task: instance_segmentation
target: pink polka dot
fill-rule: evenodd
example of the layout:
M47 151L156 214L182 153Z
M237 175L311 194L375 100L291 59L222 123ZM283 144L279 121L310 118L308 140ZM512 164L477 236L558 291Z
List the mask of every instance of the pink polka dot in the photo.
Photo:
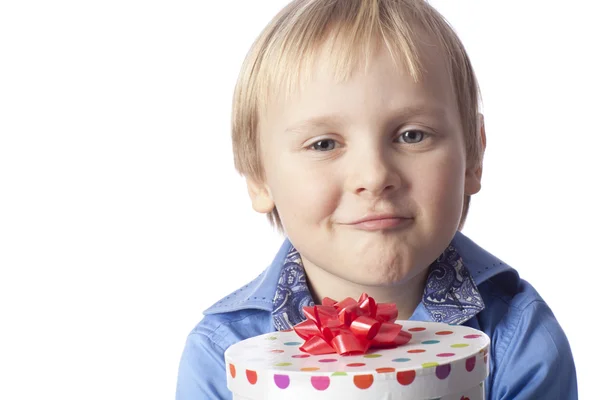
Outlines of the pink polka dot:
M481 335L479 334L472 334L468 335L465 335L464 338L469 339L475 339L481 337Z
M467 359L465 364L466 370L470 372L475 368L476 362L476 357L474 356Z
M451 357L455 355L455 353L441 353L436 355L438 356L436 357Z
M307 354L296 354L298 355L293 355L290 357L295 358L307 358L311 356Z
M336 362L339 360L335 359L322 359L320 360L319 361L319 362L326 363Z
M326 390L329 387L330 383L330 378L327 376L312 376L311 379L311 383L313 387L317 390L322 391Z

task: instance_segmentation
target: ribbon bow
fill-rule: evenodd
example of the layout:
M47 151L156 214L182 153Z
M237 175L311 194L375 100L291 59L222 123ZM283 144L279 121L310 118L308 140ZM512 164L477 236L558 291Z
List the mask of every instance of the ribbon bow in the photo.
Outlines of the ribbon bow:
M351 298L347 298L339 302L326 297L320 306L302 307L307 320L292 327L295 331L306 342L300 347L301 351L314 355L329 354L336 352L341 355L364 354L370 347L377 348L390 348L405 344L410 341L412 334L402 330L402 326L394 322L398 315L398 311L396 305L392 303L384 303L378 304L364 292L357 301Z

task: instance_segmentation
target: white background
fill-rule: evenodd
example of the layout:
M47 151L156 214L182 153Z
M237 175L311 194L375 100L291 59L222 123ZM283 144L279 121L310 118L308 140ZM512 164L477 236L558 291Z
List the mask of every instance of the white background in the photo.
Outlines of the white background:
M231 95L240 64L253 39L286 0L170 1L0 1L0 399L173 399L179 358L187 335L209 305L256 276L270 261L281 240L262 216L253 213L242 181L233 169L229 125ZM551 306L570 339L578 370L581 399L595 398L593 375L598 359L598 335L590 328L597 320L598 252L600 148L598 54L599 25L592 1L437 1L432 1L457 29L474 63L483 91L488 139L482 192L474 198L465 233L515 268L537 288Z

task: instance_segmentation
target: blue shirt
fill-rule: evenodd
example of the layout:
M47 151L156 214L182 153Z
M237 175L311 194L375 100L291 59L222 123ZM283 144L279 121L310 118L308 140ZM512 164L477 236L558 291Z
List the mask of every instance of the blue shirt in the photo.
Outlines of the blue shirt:
M519 277L516 271L478 246L462 234L457 233L450 246L438 260L431 265L422 300L413 313L411 320L459 323L485 332L491 340L490 374L486 382L487 400L551 399L577 400L577 388L574 362L566 336L548 306L531 285ZM217 399L232 399L226 385L224 352L230 345L247 338L289 327L299 321L301 307L312 303L298 256L287 239L270 266L258 278L221 300L204 312L205 316L188 336L180 364L176 396L178 400ZM301 267L293 272L294 264Z

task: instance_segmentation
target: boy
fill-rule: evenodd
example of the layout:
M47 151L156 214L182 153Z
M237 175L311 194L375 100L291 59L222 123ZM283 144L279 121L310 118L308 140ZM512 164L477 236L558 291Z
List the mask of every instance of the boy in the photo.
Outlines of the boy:
M480 190L485 134L483 118L478 111L478 84L460 40L440 15L422 0L295 0L279 13L256 41L243 66L235 92L233 112L233 139L236 168L245 176L254 210L265 214L288 237L271 265L255 280L212 306L189 336L180 364L177 399L231 399L226 386L224 351L235 342L264 333L288 329L303 320L302 307L320 302L323 297L341 299L367 293L379 302L394 302L399 309L399 318L462 324L484 331L492 339L490 372L486 385L487 399L577 399L575 370L569 344L554 315L530 284L519 278L516 271L482 249L459 232L467 214L470 197Z

